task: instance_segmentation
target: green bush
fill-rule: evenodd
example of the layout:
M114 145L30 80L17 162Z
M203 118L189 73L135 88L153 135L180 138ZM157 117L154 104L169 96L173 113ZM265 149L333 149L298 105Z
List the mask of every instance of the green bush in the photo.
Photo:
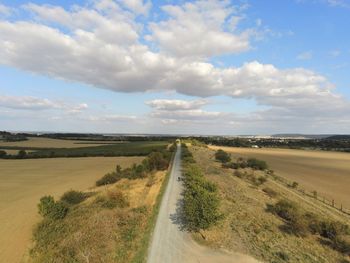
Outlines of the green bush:
M247 160L247 166L254 169L259 170L264 170L268 169L268 166L266 162L261 160L259 160L255 158L251 158Z
M191 188L186 188L184 196L184 213L186 225L189 230L194 231L198 231L201 229L206 229L215 224L221 217L218 211L219 204L220 202L218 197L215 192L210 192L206 190L200 186L196 185L191 185Z
M185 184L184 199L183 213L186 228L191 231L198 231L202 229L206 229L215 224L222 216L219 212L219 208L220 200L217 191L217 187L214 183L210 182L204 178L198 166L191 164L187 164L184 173L184 186Z
M38 205L39 214L45 217L53 219L63 219L66 215L68 212L68 208L66 204L62 202L55 202L54 198L51 196L45 196L40 199L40 201Z
M64 219L67 214L69 209L65 203L61 202L56 202L52 209L52 210L49 215L50 218L55 219Z
M225 163L230 162L231 158L229 154L226 152L220 149L215 153L215 159L223 163Z
M87 195L84 193L80 191L71 190L64 193L61 198L61 201L65 202L72 205L81 203L83 201L87 198Z
M39 203L38 206L38 211L41 216L45 217L49 215L53 209L53 208L55 204L55 200L54 200L53 196L45 196L41 198Z

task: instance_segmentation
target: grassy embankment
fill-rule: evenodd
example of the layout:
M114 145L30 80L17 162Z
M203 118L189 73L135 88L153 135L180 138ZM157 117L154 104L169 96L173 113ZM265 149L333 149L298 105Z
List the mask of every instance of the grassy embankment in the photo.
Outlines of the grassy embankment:
M171 156L170 152L152 153L139 165L124 169L117 167L115 171L107 174L95 183L99 186L93 192L87 195L78 202L68 202L64 196L59 200L51 204L50 212L45 215L34 231L34 246L31 252L33 262L143 262L146 256L149 238L152 230L161 198L159 194L163 192L165 175ZM43 199L40 204L45 204Z
M224 166L236 168L223 168L221 163L215 160L215 151L204 148L191 147L194 158L206 178L217 185L221 200L220 210L224 215L221 223L201 232L202 236L198 234L197 239L211 247L225 249L250 254L265 262L349 262L350 249L348 224L349 217L313 199L300 194L292 188L275 181L273 172L264 169L263 164L252 160L248 165L247 159L230 156L233 164Z

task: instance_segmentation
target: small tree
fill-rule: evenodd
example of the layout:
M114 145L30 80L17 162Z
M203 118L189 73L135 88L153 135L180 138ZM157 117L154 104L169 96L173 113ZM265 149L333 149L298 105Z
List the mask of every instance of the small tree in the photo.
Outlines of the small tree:
M6 156L7 155L6 151L0 150L0 158L2 158Z
M227 163L227 162L231 161L231 159L230 155L226 152L220 149L215 153L215 159L223 163Z

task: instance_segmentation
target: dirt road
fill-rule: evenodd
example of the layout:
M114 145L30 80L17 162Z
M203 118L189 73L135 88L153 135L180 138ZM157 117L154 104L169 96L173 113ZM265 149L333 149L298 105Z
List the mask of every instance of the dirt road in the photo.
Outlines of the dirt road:
M183 188L182 183L178 179L181 175L181 146L179 146L174 160L173 166L167 188L162 201L151 245L149 249L148 258L148 263L194 262L209 263L215 262L226 263L232 262L239 263L254 263L258 261L249 256L237 253L227 253L223 251L215 251L206 247L201 246L191 239L191 235L182 229L179 213L181 206L182 199L181 194Z

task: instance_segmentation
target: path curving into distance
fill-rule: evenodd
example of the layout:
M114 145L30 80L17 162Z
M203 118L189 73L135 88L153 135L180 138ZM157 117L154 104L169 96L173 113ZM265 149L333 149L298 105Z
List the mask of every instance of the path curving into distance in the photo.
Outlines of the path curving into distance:
M181 146L179 145L175 156L168 184L162 200L160 209L148 254L147 263L190 263L194 262L199 263L210 263L214 262L227 263L255 263L260 262L255 259L246 255L238 253L228 253L221 251L211 249L200 245L194 241L189 233L182 229L179 214L179 210L181 206L181 202L182 198L181 194L183 189L182 182L177 179L181 176Z

